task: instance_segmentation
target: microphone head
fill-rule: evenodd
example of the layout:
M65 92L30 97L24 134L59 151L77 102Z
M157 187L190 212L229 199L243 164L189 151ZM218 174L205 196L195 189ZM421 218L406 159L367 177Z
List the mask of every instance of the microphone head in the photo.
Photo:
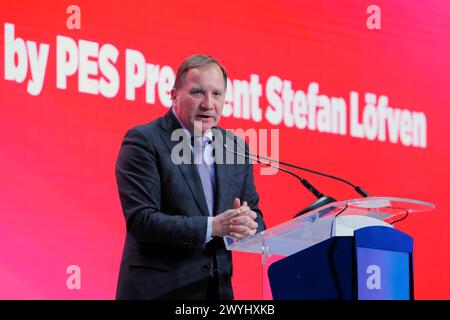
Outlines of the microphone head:
M336 199L333 198L328 196L322 196L321 198L317 200L313 203L308 206L294 216L294 217L298 217L299 216L307 213L321 207L330 203L336 202Z
M364 190L360 187L358 186L357 185L354 189L357 193L364 197L369 197L370 195Z

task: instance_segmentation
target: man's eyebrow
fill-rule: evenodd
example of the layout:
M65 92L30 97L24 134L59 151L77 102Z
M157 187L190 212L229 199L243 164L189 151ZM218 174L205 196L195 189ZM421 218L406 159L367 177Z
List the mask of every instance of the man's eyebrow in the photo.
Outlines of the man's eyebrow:
M225 88L221 87L216 87L208 86L206 87L201 84L193 83L192 82L190 89L188 90L200 90L204 91L208 90L215 91L225 92Z

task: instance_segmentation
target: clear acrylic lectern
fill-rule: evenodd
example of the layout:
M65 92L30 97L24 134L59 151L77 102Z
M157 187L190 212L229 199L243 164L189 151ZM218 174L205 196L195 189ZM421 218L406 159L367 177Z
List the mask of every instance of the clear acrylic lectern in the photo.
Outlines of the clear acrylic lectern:
M393 228L392 224L412 213L428 211L434 208L434 204L416 200L388 197L369 197L365 198L348 200L331 203L264 231L244 240L238 240L228 236L224 238L227 250L261 254L262 258L262 286L261 299L273 299L267 273L269 267L272 263L311 247L333 237L353 236L356 230L371 226L381 226Z

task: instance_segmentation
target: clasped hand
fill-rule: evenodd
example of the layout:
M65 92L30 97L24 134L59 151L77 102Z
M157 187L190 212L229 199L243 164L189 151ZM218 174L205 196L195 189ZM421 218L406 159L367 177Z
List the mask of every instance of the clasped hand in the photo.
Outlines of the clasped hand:
M246 201L244 201L241 206L240 199L235 198L233 202L233 208L225 211L213 218L212 231L213 236L223 237L228 235L237 239L243 239L255 234L257 230L258 225L255 219L257 218L257 214L250 209Z

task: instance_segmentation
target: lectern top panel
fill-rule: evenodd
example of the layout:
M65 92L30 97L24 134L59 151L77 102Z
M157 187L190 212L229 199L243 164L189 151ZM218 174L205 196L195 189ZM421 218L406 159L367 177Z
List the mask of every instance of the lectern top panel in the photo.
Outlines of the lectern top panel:
M337 216L358 216L367 217L391 223L403 215L420 212L430 211L435 207L433 204L417 200L389 197L369 197L365 198L333 202L259 233L249 238L242 240L238 240L228 236L224 238L225 244L228 250L265 254L269 252L286 255L291 254L327 239L332 236L332 232L334 221Z

